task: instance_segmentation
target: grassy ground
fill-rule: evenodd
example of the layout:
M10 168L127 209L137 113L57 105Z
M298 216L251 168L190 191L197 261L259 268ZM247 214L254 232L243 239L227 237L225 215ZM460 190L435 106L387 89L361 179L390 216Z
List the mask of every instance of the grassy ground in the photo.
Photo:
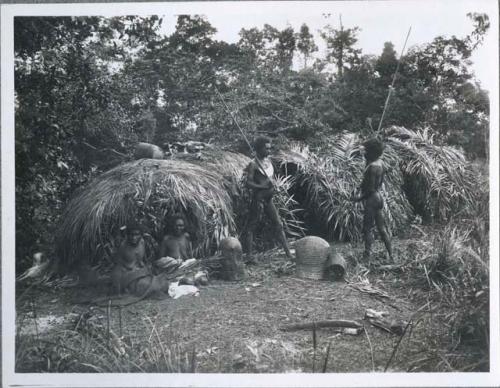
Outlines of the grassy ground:
M257 265L249 266L247 280L240 282L211 281L209 286L202 287L199 296L186 296L179 299L147 300L120 309L112 308L109 317L109 336L107 308L79 304L74 301L106 293L106 288L34 289L25 293L17 302L16 368L18 372L39 371L62 372L238 372L249 373L322 372L420 371L484 370L485 361L471 349L450 350L446 317L450 313L433 304L422 290L414 286L408 273L380 270L380 261L376 260L368 268L356 262L361 253L360 246L337 245L349 264L345 281L336 282L299 279L292 274L278 276L275 267L285 261L283 254L275 249L260 256ZM332 328L286 332L279 329L284 325L329 319L347 319L362 322L365 329L358 336L341 333ZM413 321L403 337L382 330L363 320L367 308L388 312L391 318ZM387 296L370 294L356 289L356 284L367 285ZM407 241L397 243L398 260L402 262ZM377 244L375 257L382 257L382 247Z

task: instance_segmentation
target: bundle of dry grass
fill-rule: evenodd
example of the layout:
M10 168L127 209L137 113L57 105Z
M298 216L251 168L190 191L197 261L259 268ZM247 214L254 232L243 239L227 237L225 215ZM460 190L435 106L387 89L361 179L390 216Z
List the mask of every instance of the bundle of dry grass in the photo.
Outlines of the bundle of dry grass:
M119 228L130 220L135 220L143 224L157 240L164 233L166 217L174 213L180 212L186 215L189 227L199 250L208 251L213 243L235 231L231 198L224 185L224 180L220 172L212 168L206 168L185 161L144 159L123 164L103 174L91 182L70 201L62 217L57 236L57 255L63 268L71 268L75 263L85 261L96 262L112 250L113 241L119 233Z

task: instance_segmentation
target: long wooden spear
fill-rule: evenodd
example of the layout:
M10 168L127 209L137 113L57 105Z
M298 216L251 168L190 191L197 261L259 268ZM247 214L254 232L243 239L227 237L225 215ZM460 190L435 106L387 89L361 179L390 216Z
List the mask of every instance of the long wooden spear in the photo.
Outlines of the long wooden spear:
M411 30L411 25L410 27L406 37L404 45L400 54L399 60L398 61L396 70L393 76L392 82L390 86L389 85L389 90L385 103L381 119L378 126L377 133L380 131L385 114L386 110L388 106L391 95L394 88L396 77L398 73L402 57L409 37Z
M240 126L232 112L227 105L224 100L217 87L214 84L214 88L218 96L226 110L230 115L237 128L238 128L243 137L245 141L249 147L252 153L255 157L254 159L258 165L258 166L262 172L270 182L274 185L271 178L267 173L265 169L258 158L256 153L254 149L243 130Z

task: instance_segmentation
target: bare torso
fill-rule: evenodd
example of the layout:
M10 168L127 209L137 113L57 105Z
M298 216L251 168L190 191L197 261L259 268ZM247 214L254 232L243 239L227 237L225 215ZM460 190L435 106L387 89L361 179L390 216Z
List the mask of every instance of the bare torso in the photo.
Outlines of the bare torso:
M177 259L187 260L193 257L192 252L191 242L188 233L185 233L180 236L169 235L165 236L161 243L160 250L160 257L168 256Z
M266 199L270 199L273 193L271 188L272 184L271 180L274 173L274 170L271 162L269 158L265 158L261 160L252 160L249 165L248 170L248 186L252 189L254 193L254 197L259 200Z
M382 186L384 175L384 167L383 163L381 159L377 159L377 160L368 164L365 170L363 181L361 187L362 194L366 204L371 207L376 208L381 208L383 205L383 200L381 195L380 190Z
M136 246L132 246L126 241L122 242L119 248L118 253L118 258L117 263L120 264L127 269L130 270L144 267L146 254L144 239L141 238Z

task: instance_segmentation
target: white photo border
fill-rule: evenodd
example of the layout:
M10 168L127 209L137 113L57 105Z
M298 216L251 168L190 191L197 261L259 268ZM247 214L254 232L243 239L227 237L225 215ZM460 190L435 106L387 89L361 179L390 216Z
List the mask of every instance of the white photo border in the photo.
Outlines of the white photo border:
M207 2L127 3L1 4L1 194L2 212L2 371L3 387L24 386L51 387L130 387L134 386L153 387L161 386L176 387L306 387L397 386L401 387L426 386L467 386L484 387L500 385L499 352L500 325L499 320L499 136L499 74L493 70L494 87L490 91L490 320L490 372L478 373L388 373L282 374L86 374L15 373L15 232L14 93L14 56L13 21L15 16L101 16L166 14L166 12L203 14L206 10L222 12L243 2ZM304 7L304 12L315 4L325 8L342 3L342 1L307 1L301 2L267 1L263 2L244 2L253 6L277 12L283 7ZM490 5L491 33L499 43L498 4L495 0L483 0L475 3ZM420 1L424 6L445 2L451 7L462 1L444 0ZM498 48L496 44L495 51L491 53L491 69L499 69ZM367 9L376 1L355 1ZM410 1L384 1L402 7Z

